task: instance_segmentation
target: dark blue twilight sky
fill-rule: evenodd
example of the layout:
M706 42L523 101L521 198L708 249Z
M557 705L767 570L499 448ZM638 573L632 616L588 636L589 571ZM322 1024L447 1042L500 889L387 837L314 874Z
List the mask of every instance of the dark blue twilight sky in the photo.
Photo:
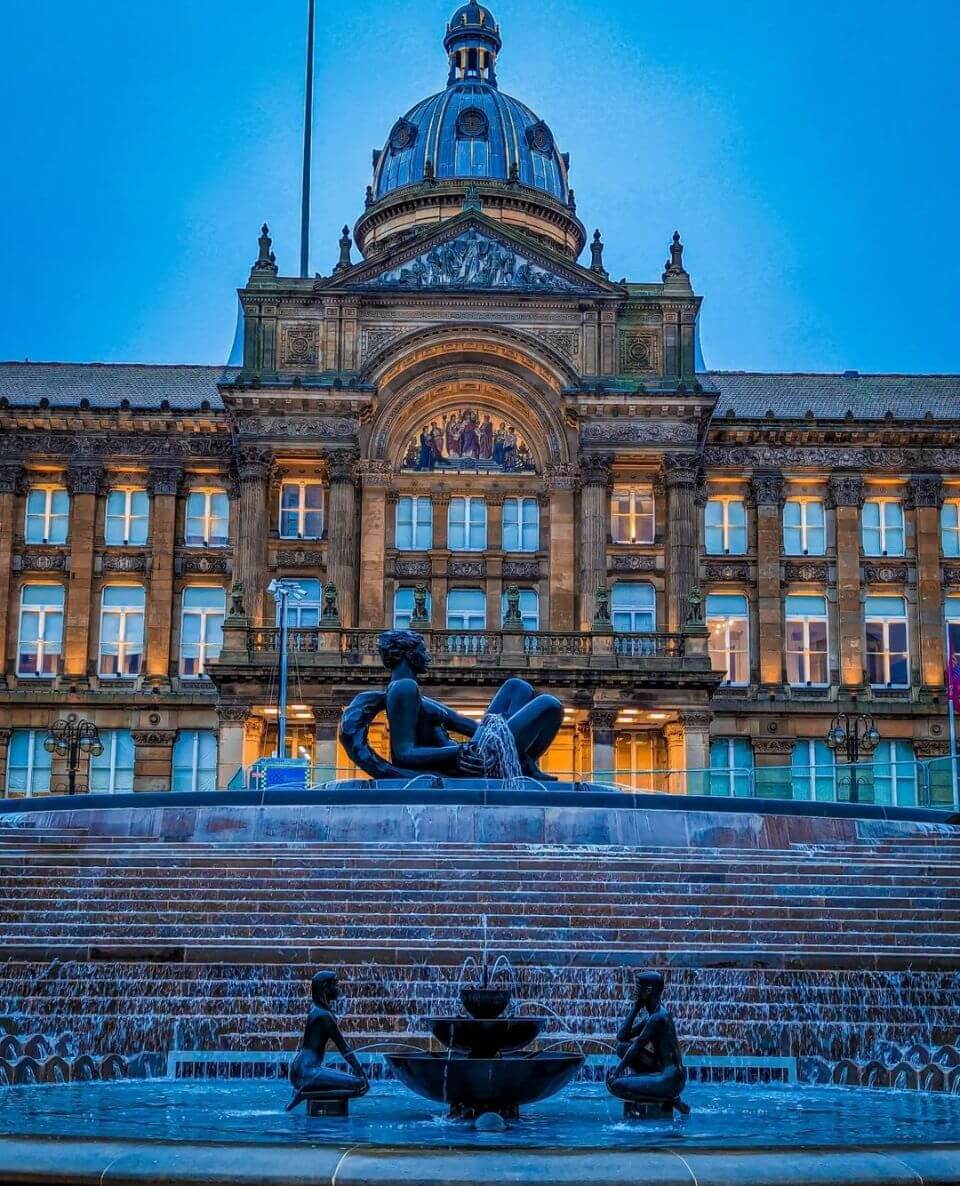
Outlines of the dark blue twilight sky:
M960 371L957 220L960 2L954 0L707 0L627 2L500 0L493 7L503 31L499 84L543 115L570 156L579 212L589 229L602 228L611 276L658 280L671 232L681 228L694 285L705 297L701 321L704 355L710 367L777 370ZM0 316L0 359L223 362L236 325L235 290L255 256L258 226L269 220L282 272L296 272L305 0L4 0L0 175L5 246ZM446 83L442 33L452 0L319 0L312 268L327 272L336 260L339 228L360 213L372 153L401 111Z

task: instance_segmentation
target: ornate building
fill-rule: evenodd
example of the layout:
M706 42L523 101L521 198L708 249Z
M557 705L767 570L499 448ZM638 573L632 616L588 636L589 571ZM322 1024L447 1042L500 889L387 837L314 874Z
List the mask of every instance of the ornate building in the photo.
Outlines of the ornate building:
M291 607L291 752L309 757L321 779L346 766L335 737L339 709L356 690L382 681L375 636L394 622L424 631L441 695L477 713L506 674L521 674L565 700L568 715L547 767L642 788L843 798L846 790L824 740L837 710L870 711L882 737L868 793L880 801L912 802L930 792L914 761L947 754L944 618L960 622L960 377L712 373L697 365L699 304L675 234L659 281L610 280L597 231L587 267L577 262L588 240L551 127L497 86L501 32L489 11L471 2L447 25L448 85L395 121L375 164L363 211L330 276L283 277L266 226L242 300L243 360L237 367L3 364L0 374L0 782L12 795L58 788L64 774L41 744L54 718L72 713L96 721L105 745L88 772L91 790L225 787L275 744L278 631L269 580L293 576L306 596ZM931 791L950 797L949 776Z

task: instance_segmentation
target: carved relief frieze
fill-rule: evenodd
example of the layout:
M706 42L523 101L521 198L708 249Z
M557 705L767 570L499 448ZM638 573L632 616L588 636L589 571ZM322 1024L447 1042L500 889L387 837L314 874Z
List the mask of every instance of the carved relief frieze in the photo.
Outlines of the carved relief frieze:
M398 578L429 578L432 573L432 567L430 559L416 558L409 558L397 557L394 562L394 575Z
M942 579L944 585L956 586L960 584L960 565L944 565L942 569Z
M869 584L902 584L907 581L908 573L908 566L904 564L870 563L863 563L863 580Z
M549 330L531 330L531 334L573 362L579 362L581 340L579 331L561 330Z
M625 419L621 421L603 421L589 422L582 427L580 436L583 443L612 445L619 444L694 444L697 436L696 425L692 422L660 422L652 420Z
M573 463L559 463L548 465L545 469L545 478L547 489L552 492L575 491L579 486L581 477L579 467Z
M708 581L749 581L749 563L744 561L726 561L722 562L705 563L702 570L704 579Z
M178 556L175 562L175 570L178 575L190 575L225 574L230 571L229 558L226 554L185 553Z
M660 371L659 350L659 337L655 331L621 330L618 343L619 357L619 374L639 374Z
M293 548L295 549L281 549L276 552L276 565L280 567L318 567L324 564L324 552L319 549Z
M651 572L657 570L657 556L650 554L626 553L615 553L608 556L608 569L615 572Z
M933 759L950 755L950 742L946 739L939 740L935 739L916 739L913 744L915 756L921 759Z
M147 557L144 552L130 553L119 553L105 552L98 555L96 566L101 573L140 573L146 571Z
M180 434L167 436L42 432L0 433L0 457L58 457L95 459L108 457L112 460L123 457L216 458L231 455L232 443L229 436Z
M14 556L12 564L14 571L35 572L61 572L66 570L67 564L67 555L66 551L26 550Z
M752 739L752 747L755 754L768 755L788 755L792 754L795 739L788 737L758 737Z
M290 437L302 438L307 437L345 439L354 438L360 425L358 419L351 417L254 417L241 422L241 431L244 436Z
M450 560L448 570L449 576L457 578L483 578L486 574L486 568L485 561L481 559L473 559L469 560Z
M944 472L960 470L960 448L929 447L788 445L780 446L766 446L709 445L704 451L704 464L714 468L799 468L896 471L903 472L926 470Z
M280 328L281 342L280 360L282 368L318 368L320 364L320 322L282 323Z
M822 563L803 561L792 562L788 560L783 568L786 581L813 582L821 583L828 581L829 567L827 563Z
M137 747L172 747L176 739L177 730L168 730L154 729L152 730L132 730L132 739Z
M503 561L502 573L503 577L515 580L537 580L540 576L540 562L535 560L507 560Z
M361 334L361 361L365 362L371 357L379 352L393 341L415 327L411 325L383 324L376 324L363 327Z

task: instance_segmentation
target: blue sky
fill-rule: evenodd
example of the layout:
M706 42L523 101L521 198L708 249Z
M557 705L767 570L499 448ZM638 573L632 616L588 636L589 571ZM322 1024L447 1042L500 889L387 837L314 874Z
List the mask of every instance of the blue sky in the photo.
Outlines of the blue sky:
M493 7L505 37L498 70L501 87L541 113L569 153L579 215L603 233L611 276L658 280L672 230L682 230L694 286L705 298L700 328L709 367L777 370L960 371L960 232L957 224L960 3L918 0L907 6L882 0L690 0L685 3L502 0ZM0 358L219 363L227 358L236 322L234 290L248 274L261 221L270 221L282 272L297 272L305 0L94 0L5 0L5 65L0 80L5 278L0 299ZM446 82L441 31L454 3L412 0L319 0L312 267L327 273L336 261L340 226L358 217L372 157L398 115Z

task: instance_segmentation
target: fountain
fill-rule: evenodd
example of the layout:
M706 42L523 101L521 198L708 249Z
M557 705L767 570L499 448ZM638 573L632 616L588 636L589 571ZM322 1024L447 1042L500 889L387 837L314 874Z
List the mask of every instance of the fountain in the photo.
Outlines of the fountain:
M446 1051L387 1055L387 1061L400 1081L423 1097L450 1106L449 1118L477 1120L491 1113L505 1120L518 1119L520 1106L548 1098L569 1084L584 1063L584 1055L542 1051L522 1053L537 1037L549 1018L526 1015L504 1016L514 993L493 983L500 968L504 967L515 984L511 963L501 954L490 969L487 957L486 918L482 917L483 937L479 984L461 986L467 969L477 963L472 957L466 961L461 972L460 1000L467 1017L430 1017L426 1019L434 1037Z

